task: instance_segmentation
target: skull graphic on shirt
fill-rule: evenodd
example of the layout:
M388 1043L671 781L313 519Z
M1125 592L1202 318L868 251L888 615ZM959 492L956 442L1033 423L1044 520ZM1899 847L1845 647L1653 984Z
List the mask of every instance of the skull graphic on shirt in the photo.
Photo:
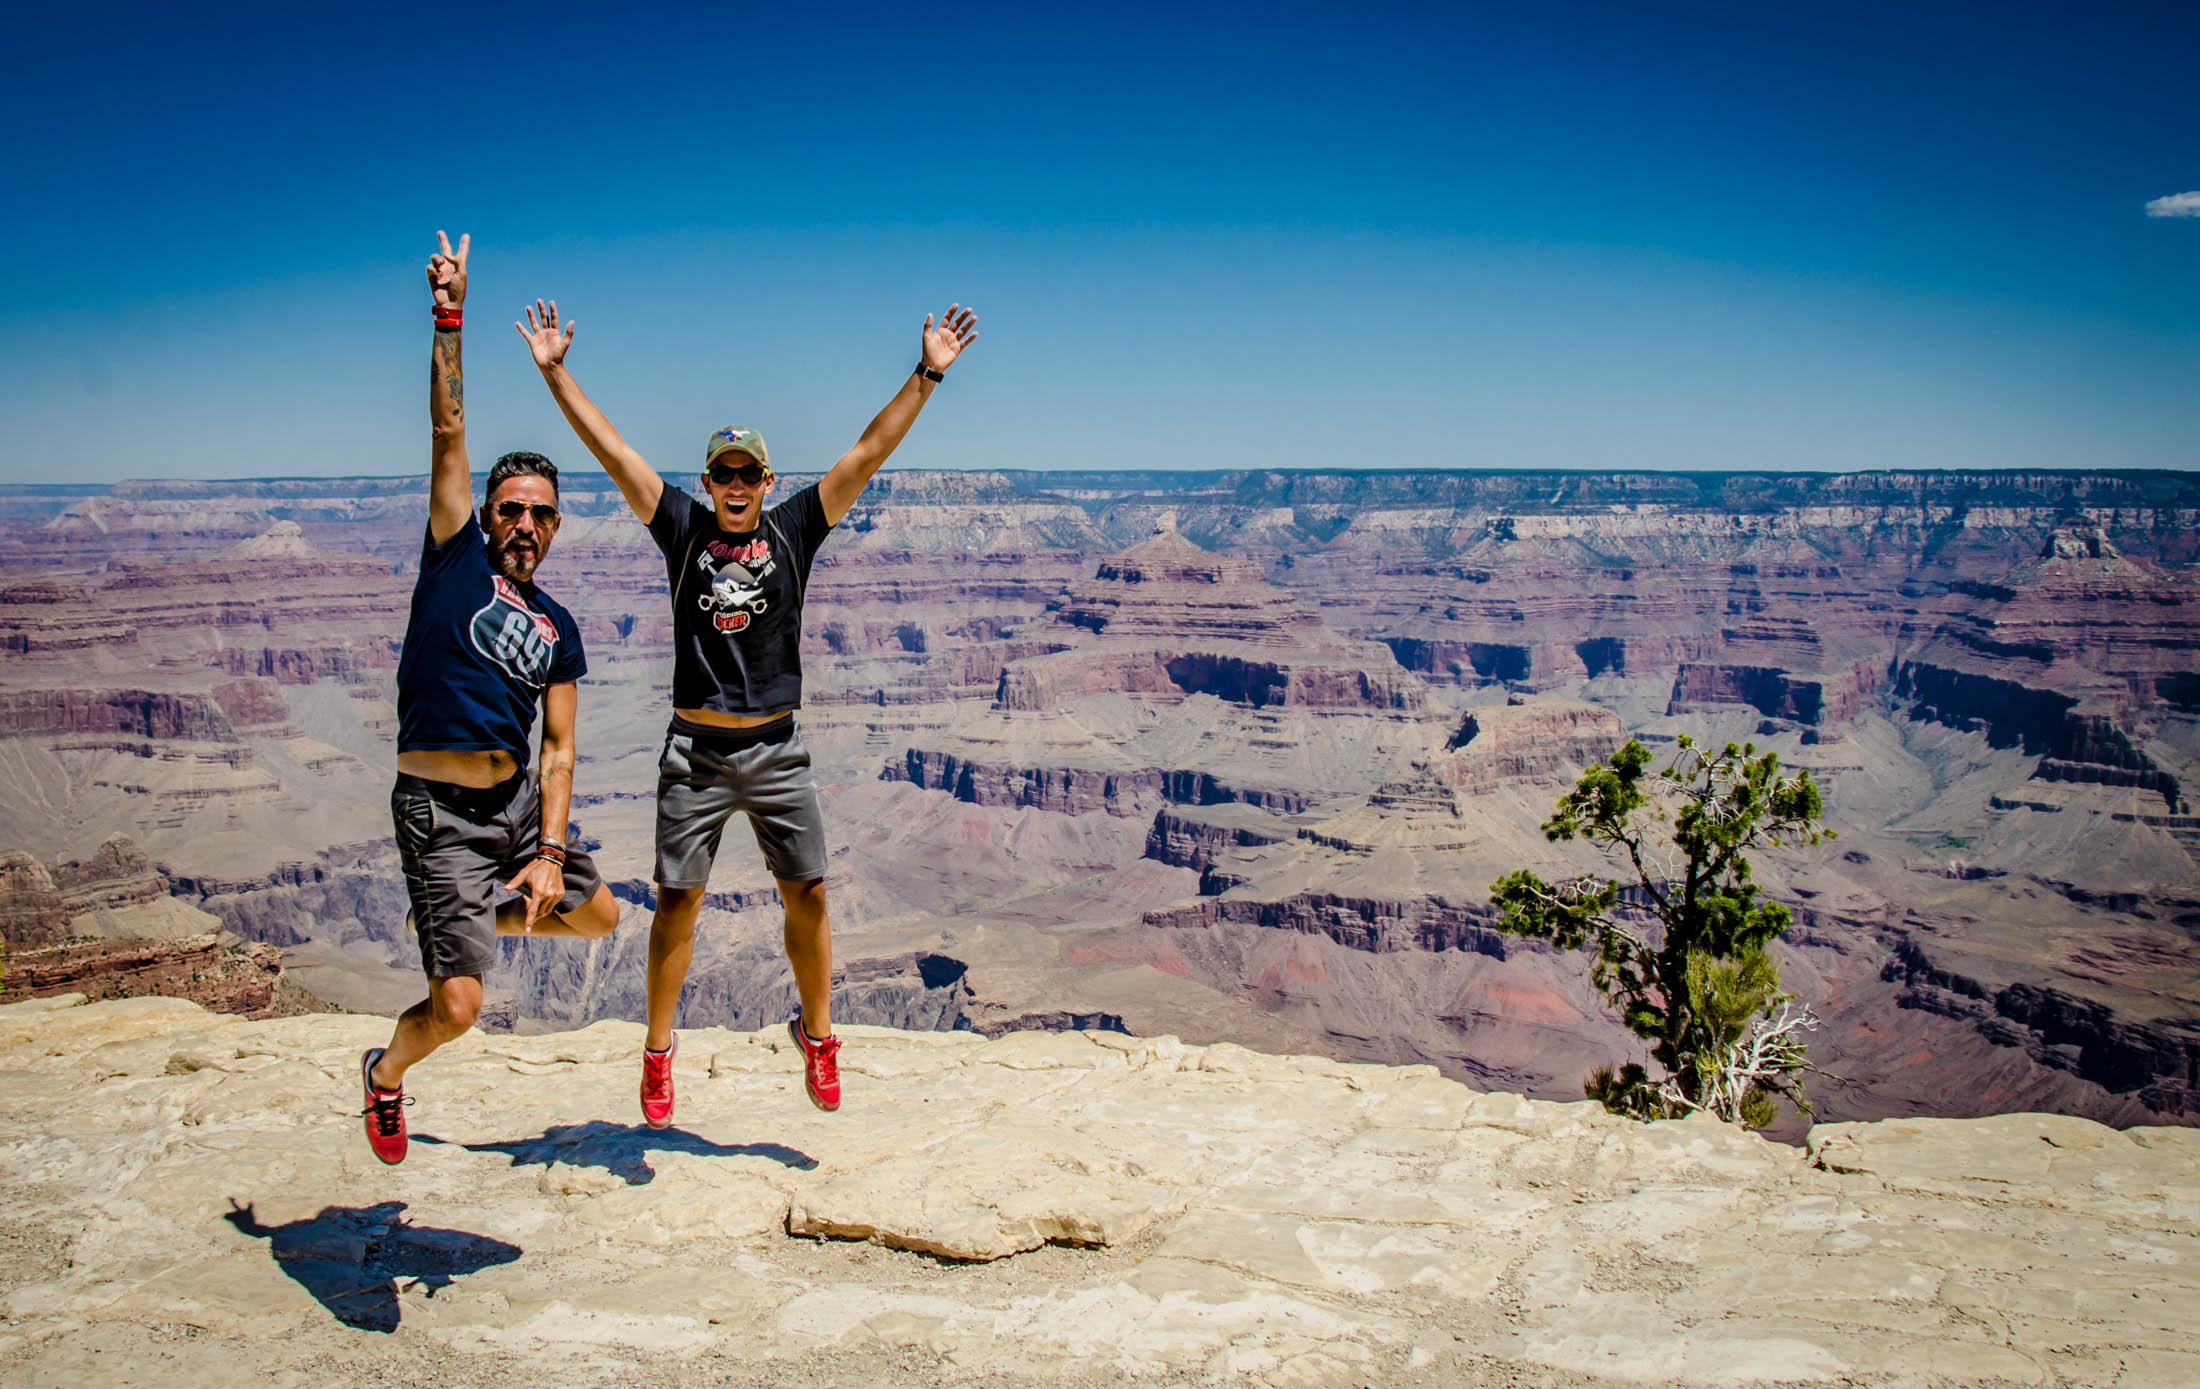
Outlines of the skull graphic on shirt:
M762 578L771 571L767 560L767 568L760 574L737 562L729 562L717 572L707 589L697 597L699 605L704 611L712 613L714 625L722 632L744 631L754 615L763 613L769 605L762 588Z

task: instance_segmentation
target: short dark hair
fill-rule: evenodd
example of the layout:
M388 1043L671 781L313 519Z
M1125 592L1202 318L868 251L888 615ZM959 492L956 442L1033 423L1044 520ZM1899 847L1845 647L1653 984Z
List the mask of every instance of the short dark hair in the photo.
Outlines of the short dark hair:
M537 453L526 451L507 452L497 460L488 474L484 495L485 502L493 498L501 483L515 476L530 475L542 477L552 485L554 497L558 490L558 470L550 460Z

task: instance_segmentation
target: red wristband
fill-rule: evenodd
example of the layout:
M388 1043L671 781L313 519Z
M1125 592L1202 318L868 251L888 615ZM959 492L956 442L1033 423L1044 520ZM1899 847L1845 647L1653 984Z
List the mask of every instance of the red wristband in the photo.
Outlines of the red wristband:
M536 859L550 861L561 868L566 864L565 850L546 844L538 845Z
M437 327L459 327L462 320L462 308L458 306L433 305L432 310Z

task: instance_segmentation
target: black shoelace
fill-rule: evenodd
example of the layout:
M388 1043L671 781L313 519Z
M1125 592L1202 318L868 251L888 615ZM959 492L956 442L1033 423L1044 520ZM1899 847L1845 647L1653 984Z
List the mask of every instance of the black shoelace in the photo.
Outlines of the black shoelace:
M365 1110L361 1111L362 1117L372 1117L382 1137L395 1136L402 1121L401 1108L414 1102L412 1098L401 1093L393 1096L383 1097L379 1095Z

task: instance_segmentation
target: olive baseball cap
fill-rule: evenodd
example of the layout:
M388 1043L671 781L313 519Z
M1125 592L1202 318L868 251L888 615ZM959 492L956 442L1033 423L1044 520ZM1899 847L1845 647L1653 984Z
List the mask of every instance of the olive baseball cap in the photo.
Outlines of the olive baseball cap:
M713 431L707 442L704 465L706 469L723 454L730 451L739 451L749 455L770 473L771 465L765 443L757 431L735 426L729 426Z

